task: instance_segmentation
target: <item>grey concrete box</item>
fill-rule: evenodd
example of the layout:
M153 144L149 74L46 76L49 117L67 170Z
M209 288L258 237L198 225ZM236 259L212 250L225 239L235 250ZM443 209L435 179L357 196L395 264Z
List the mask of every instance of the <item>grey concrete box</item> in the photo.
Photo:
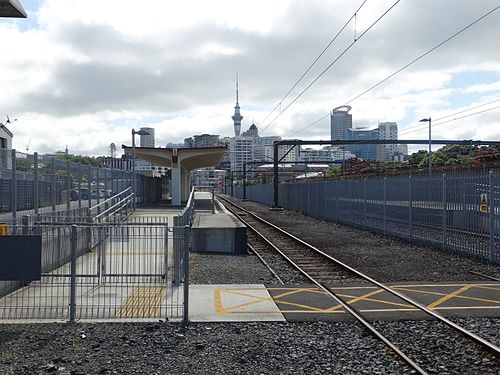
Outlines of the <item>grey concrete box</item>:
M203 213L196 213L191 230L192 251L197 252L209 252L224 253L241 254L246 253L247 243L247 227L242 223L233 215L229 213L219 213L215 214Z

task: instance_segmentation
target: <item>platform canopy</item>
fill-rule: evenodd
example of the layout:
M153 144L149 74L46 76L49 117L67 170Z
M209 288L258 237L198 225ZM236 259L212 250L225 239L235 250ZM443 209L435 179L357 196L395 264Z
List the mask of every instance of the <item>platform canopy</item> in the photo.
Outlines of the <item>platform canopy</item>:
M135 147L136 159L140 159L150 163L155 166L168 167L172 167L173 164L180 163L182 167L190 171L195 169L209 167L216 167L220 162L227 150L227 147L188 148L162 148L140 147ZM123 145L122 147L126 155L132 155L132 147Z
M0 0L0 17L24 18L28 18L26 12L18 0Z
M171 186L172 204L176 205L180 205L182 200L186 200L189 193L189 172L196 169L219 166L218 165L227 151L227 147L188 148L165 148L143 147L135 147L135 158L143 160L154 166L167 167L172 168L171 179ZM131 156L133 151L131 146L122 145L125 154Z

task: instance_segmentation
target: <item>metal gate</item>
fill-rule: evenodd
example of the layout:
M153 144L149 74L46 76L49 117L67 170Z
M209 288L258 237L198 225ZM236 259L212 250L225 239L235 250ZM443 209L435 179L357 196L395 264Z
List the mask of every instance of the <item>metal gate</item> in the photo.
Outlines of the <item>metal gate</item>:
M12 319L99 320L122 319L137 320L179 319L187 320L188 271L189 227L175 228L169 227L165 219L157 221L152 220L114 224L88 224L82 223L73 225L52 223L38 224L34 222L26 232L42 237L41 279L29 283L18 280L0 282L0 291L13 291L0 298L0 319Z

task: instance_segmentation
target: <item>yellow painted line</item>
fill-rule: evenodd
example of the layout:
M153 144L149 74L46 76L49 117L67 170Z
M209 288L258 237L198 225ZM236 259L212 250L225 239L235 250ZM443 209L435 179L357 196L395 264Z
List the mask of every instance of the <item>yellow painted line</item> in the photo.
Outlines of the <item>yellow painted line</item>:
M496 291L500 291L500 288L491 287L487 286L483 286L480 284L478 284L474 287L481 289L492 290Z
M429 309L433 309L438 306L447 301L467 290L473 287L473 285L467 285L450 293L449 293L435 301L427 306Z
M346 303L350 305L356 303L356 302L364 300L369 297L374 295L379 294L385 290L382 289L377 289L379 290L372 291L361 296L353 298L350 300L346 302ZM329 310L334 311L332 310L337 310L341 308L341 305L337 305L329 309Z
M433 288L440 287L454 287L471 285L475 286L479 285L488 286L500 286L500 283L460 283L458 284L420 284L398 285L394 285L390 286L391 288L408 287L435 287Z
M249 306L254 305L261 302L268 301L272 301L272 298L263 297L257 296L253 296L248 294L235 292L234 290L223 288L214 288L213 292L214 294L215 307L216 313L223 314L230 313L235 310L240 308ZM221 292L228 292L226 293L242 296L251 298L256 300L248 302L235 305L225 308L222 304L221 296ZM265 289L248 288L244 290L252 290L265 291ZM239 310L237 313L241 313Z
M286 301L282 301L276 300L278 301L274 301L278 304L281 304L291 306L300 307L309 310L317 312L329 312L331 308L324 309L306 305L294 303ZM340 305L335 305L338 306L342 306Z
M167 288L163 287L141 287L137 288L134 288L115 315L117 318L158 318L160 315L161 304L166 294Z
M400 303L378 299L365 297L365 298L362 299L366 301L372 302L390 305L403 307L408 308L414 308L412 305ZM339 297L348 298L358 298L355 296L347 295L343 294L338 294Z
M471 300L476 301L490 303L500 304L500 301L496 300L481 298L468 296L458 295L453 298ZM435 292L420 290L416 290L404 288L400 288L399 290L406 291L414 292L422 294L434 295L441 296L446 296L446 293Z

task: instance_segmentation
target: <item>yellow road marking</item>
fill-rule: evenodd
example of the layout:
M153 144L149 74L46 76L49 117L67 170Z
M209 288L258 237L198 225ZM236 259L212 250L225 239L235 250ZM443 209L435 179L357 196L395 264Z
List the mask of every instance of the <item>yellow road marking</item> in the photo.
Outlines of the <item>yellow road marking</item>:
M499 304L500 306L500 301L496 300L474 297L468 296L458 295L453 298L472 300L482 302ZM446 296L447 294L445 293L435 292L405 288L397 288L398 290L414 292L416 293L423 294L442 296Z
M377 289L379 290L372 291L361 296L353 298L345 303L349 304L352 304L356 302L361 301L369 297L380 293L383 292L383 289ZM339 304L335 306L327 310L333 311L341 308L343 307Z
M475 285L466 285L461 288L454 291L445 295L427 306L429 309L433 309L438 306L452 298L473 287Z
M158 318L160 315L161 304L166 294L167 288L163 287L142 287L138 288L134 288L128 296L116 314L116 317L123 318Z

